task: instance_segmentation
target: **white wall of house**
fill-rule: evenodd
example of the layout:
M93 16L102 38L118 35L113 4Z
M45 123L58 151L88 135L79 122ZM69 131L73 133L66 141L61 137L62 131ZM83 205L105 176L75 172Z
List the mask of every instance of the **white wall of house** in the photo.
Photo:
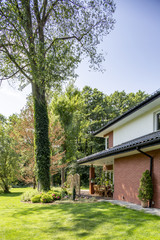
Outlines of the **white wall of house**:
M136 138L153 132L154 130L155 132L155 115L159 110L160 112L160 106L159 106L155 108L133 119L121 126L115 129L114 128L113 137L113 146L123 143L127 141L132 140Z

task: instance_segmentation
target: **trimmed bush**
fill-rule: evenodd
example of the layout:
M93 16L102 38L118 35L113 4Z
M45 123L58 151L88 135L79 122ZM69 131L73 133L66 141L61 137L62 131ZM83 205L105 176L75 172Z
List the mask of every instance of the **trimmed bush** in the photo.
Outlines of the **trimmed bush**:
M51 195L53 199L53 201L56 200L60 200L62 196L61 194L61 190L51 190L47 192L47 193Z
M42 194L41 197L41 202L44 203L52 203L53 201L53 199L51 195L47 193L46 194Z
M50 203L56 200L62 200L60 199L65 197L65 196L69 197L70 195L66 189L64 188L60 189L57 190L57 189L50 190L46 193L42 192L41 195L37 190L33 190L33 189L24 193L22 196L21 201L26 201L24 202L32 201L32 203Z
M39 193L37 190L29 190L31 191L27 191L24 193L23 194L21 198L21 202L22 201L26 202L31 201L32 197L33 197Z
M31 198L32 203L40 203L41 201L41 196L43 195L39 194L37 195L35 195L35 196Z

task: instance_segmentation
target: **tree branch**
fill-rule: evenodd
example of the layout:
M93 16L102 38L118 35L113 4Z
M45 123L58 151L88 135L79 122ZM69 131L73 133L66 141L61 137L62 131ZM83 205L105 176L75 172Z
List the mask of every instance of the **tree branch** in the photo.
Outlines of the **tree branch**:
M62 41L66 40L75 39L79 41L83 38L82 37L80 38L79 38L74 35L74 36L63 37L61 38L56 38L54 39L46 50L45 53L45 55L50 48L51 48L54 43L54 42L64 40Z
M8 50L4 45L3 48L5 51L5 52L10 59L15 65L24 76L31 82L32 82L32 79L24 72L22 67L20 67L20 66L16 61L13 55L10 54Z
M18 35L22 44L25 51L28 56L29 56L29 53L25 46L24 42L21 40L23 39L20 33L17 29L15 25L12 21L9 21L7 16L6 16L2 10L0 10L1 14L6 18L9 24L12 24L10 25L14 28ZM4 44L3 45L4 47Z
M38 24L39 26L41 22L40 13L38 7L38 1L36 0L34 0L34 10L35 14Z
M80 42L83 38L85 36L95 27L101 22L103 22L101 21L103 20L99 21L95 24L90 26L90 28L84 33L79 37L76 36L76 35L59 38L56 38L54 39L46 50L45 53L45 55L50 48L51 48L55 41L66 40L75 39Z
M15 44L0 44L0 48L3 48L5 46L6 47L11 46L15 46Z
M61 0L55 0L55 2L53 3L48 11L44 17L43 22L43 26L44 26L49 17L50 14L54 7L55 5L56 7L56 4Z
M48 3L48 0L44 0L43 3L43 11L42 18L42 22L44 22L46 12L46 8Z
M73 2L74 1L68 0L66 0L72 3L74 5L81 8L85 9L86 8L81 5Z
M15 5L18 11L19 16L23 22L23 16L19 8L19 6L17 0L15 0L16 4Z
M21 71L19 70L16 71L16 72L11 75L7 77L3 78L0 79L1 82L5 80L8 80L13 77L18 73ZM26 65L22 67L22 70L27 66L30 64L26 64Z

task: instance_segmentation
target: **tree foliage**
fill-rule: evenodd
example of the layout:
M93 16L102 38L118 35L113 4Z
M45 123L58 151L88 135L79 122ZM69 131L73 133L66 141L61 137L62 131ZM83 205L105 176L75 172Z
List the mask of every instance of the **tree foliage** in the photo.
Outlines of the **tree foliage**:
M4 117L2 118L2 114L0 118L4 120L2 122L0 119L0 186L6 194L7 193L8 193L11 185L17 178L18 177L19 163L18 154L15 152L14 147L15 149L15 144L13 140L9 137L8 132L9 131L7 123Z
M46 80L43 82L49 86L54 85L60 81L64 80L73 73L73 69L80 60L82 54L89 56L91 63L97 63L101 62L102 58L101 54L97 54L96 47L102 39L105 34L106 36L113 27L114 22L112 15L115 10L115 6L112 0L104 0L86 1L74 0L70 1L54 0L43 1L33 0L11 0L7 1L3 0L0 4L0 12L1 16L0 21L0 46L3 63L1 65L2 76L7 77L11 76L20 79L22 87L29 82L33 82L34 79L38 85L41 84L41 79Z
M103 138L96 138L92 133L99 129L110 121L114 118L119 116L142 101L148 96L145 92L139 91L136 93L130 93L128 94L123 91L122 92L116 91L111 95L107 95L97 89L93 89L89 86L85 86L81 92L73 85L68 87L67 87L65 91L53 98L51 106L52 110L54 114L58 115L64 129L65 135L65 157L64 162L66 159L68 163L66 167L68 174L73 174L77 172L80 174L84 181L83 184L89 180L87 179L88 173L88 168L85 166L80 166L73 160L78 159L97 152L101 151L105 149L105 143Z
M10 127L11 125L10 137L12 137L17 144L15 148L16 152L21 155L20 160L21 158L20 164L21 174L19 177L19 181L22 181L27 184L33 184L34 188L36 185L36 169L35 165L34 146L34 120L33 103L30 97L25 107L25 108L22 109L20 115L14 115L10 116ZM61 146L64 141L64 137L63 130L59 122L57 121L55 122L52 115L50 115L49 134L51 154L51 159L50 170L51 174L53 174L57 172L60 166L59 162L63 156L64 154L61 148Z
M82 108L82 101L79 90L71 83L67 86L67 87L65 92L56 92L54 93L50 108L51 108L52 114L56 116L59 120L64 131L65 139L63 144L62 145L63 150L65 154L63 158L62 159L62 164L64 164L64 168L62 168L61 174L61 178L62 186L65 180L65 173L64 169L67 165L68 162L71 162L76 159L77 149L77 141L80 128L80 119L81 115L80 112Z

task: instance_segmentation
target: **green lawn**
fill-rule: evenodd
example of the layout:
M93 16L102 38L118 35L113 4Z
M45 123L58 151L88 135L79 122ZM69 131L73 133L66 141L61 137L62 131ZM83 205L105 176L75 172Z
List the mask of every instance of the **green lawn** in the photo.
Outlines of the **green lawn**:
M160 217L154 216L140 212L128 209L105 202L97 203L79 203L74 204L70 203L57 204L53 205L24 203L20 202L21 194L26 189L12 189L12 194L0 194L0 240L10 240L14 239L19 240L27 239L36 240L65 239L69 240L74 239L88 239L95 240L93 239L124 240L143 240L160 239Z

